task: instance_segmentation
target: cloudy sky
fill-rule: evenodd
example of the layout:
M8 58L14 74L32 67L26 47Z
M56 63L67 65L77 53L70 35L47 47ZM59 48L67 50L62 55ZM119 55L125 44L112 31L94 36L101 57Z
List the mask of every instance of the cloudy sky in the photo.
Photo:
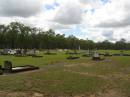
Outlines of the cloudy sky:
M106 40L115 41L122 39L120 38L124 38L128 41L130 41L130 0L0 0L0 23L3 24L7 24L11 22L12 21L19 21L26 24L33 26L39 27L45 29L43 30L47 30L50 28L54 29L56 33L63 34L67 35L65 36L73 35L79 38L84 39L88 39L86 38L96 41L102 41L108 39Z

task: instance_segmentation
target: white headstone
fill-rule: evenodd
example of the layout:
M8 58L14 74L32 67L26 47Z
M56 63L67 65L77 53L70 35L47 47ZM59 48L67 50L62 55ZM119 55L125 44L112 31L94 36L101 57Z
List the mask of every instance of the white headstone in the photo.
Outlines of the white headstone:
M93 56L95 57L99 57L99 54L95 52Z

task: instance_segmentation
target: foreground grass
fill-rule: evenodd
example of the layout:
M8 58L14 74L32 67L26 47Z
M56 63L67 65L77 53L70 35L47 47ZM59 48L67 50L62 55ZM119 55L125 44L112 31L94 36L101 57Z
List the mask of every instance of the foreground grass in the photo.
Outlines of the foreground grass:
M99 91L99 87L101 89L102 86L104 86L105 82L104 80L97 77L93 77L89 76L88 77L79 75L77 74L70 73L62 71L50 71L46 72L38 72L24 75L24 74L17 75L5 76L1 77L0 84L0 88L1 90L22 91L36 91L53 95L72 95L88 93L93 93L97 91Z
M126 97L130 96L130 57L124 57L118 56L114 57L106 57L106 60L102 61L92 61L91 58L85 57L80 57L80 59L74 60L67 60L66 57L68 56L63 53L59 53L56 55L43 55L43 58L22 57L6 56L0 56L0 62L2 65L4 60L9 60L13 62L13 66L23 65L30 64L41 67L40 68L40 70L15 74L7 75L1 75L0 80L0 91L35 91L52 95L58 96L83 95L81 94L88 95L93 94L102 93L106 92L112 89L116 90L120 90L125 96ZM114 52L116 51L112 51L110 52ZM118 96L114 96L112 97L116 97Z

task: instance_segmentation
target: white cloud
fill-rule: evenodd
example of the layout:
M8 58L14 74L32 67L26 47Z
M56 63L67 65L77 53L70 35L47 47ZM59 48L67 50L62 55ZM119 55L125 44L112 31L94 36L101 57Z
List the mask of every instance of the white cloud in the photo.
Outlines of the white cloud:
M82 10L80 5L76 2L68 1L70 2L66 2L63 6L62 4L56 13L54 20L56 22L63 24L68 24L66 25L73 24L80 24L80 23L82 20Z
M100 8L101 4L101 0L79 0L80 4L87 9L90 8L90 9L93 8L95 9Z
M93 17L94 18L97 20L97 26L102 27L121 27L130 25L130 17L129 19L130 15L130 10L129 12L130 5L130 1L128 0L117 0L119 1L115 0L112 0L111 3L109 3L104 6L100 9L97 10Z
M111 0L111 2L109 2L103 5L103 3L99 0L0 0L0 23L8 23L11 21L15 21L17 20L30 25L33 26L40 27L46 30L50 28L56 30L56 33L66 34L70 30L70 34L74 34L79 38L87 39L85 38L91 39L95 41L102 41L107 39L112 41L119 40L122 38L124 38L130 41L130 10L129 12L130 6L130 0ZM44 10L45 5L51 5L52 7L55 6L53 10ZM78 34L74 33L76 29L76 25L80 30L77 31ZM58 6L56 5L54 4L58 4ZM94 12L91 11L94 10Z
M83 18L82 25L83 29L87 30L91 28L92 29L94 29L96 33L95 33L96 35L93 34L94 31L90 30L88 31L90 32L88 37L90 37L94 40L101 40L103 41L104 39L108 39L112 41L119 40L122 38L124 38L129 41L130 41L129 37L129 33L126 33L130 31L129 26L130 28L130 10L129 12L130 5L130 1L128 0L111 0L111 4L110 2L104 5L105 6L100 6L100 8L96 9L94 13L95 14L91 14L90 10L89 12L88 10L87 14L82 14L84 15ZM109 36L105 35L106 33L110 34ZM94 38L94 37L92 38L93 37L91 36L98 36ZM97 37L100 37L100 38L96 39L98 38ZM111 32L112 30L112 34Z
M117 39L114 38L114 34L113 30L104 30L103 29L102 34L105 38L106 40L115 41Z
M13 16L26 17L34 15L38 13L41 9L42 4L43 0L0 0L0 15L3 16L7 16L8 17Z

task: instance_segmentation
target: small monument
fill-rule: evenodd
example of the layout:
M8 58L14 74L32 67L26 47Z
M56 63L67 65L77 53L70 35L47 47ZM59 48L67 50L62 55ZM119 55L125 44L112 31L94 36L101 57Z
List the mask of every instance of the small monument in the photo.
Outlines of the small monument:
M4 61L4 73L11 73L12 71L12 63L9 61Z
M95 60L101 60L99 53L95 52L94 53L92 59Z
M4 74L3 73L3 70L1 64L0 66L0 75Z

